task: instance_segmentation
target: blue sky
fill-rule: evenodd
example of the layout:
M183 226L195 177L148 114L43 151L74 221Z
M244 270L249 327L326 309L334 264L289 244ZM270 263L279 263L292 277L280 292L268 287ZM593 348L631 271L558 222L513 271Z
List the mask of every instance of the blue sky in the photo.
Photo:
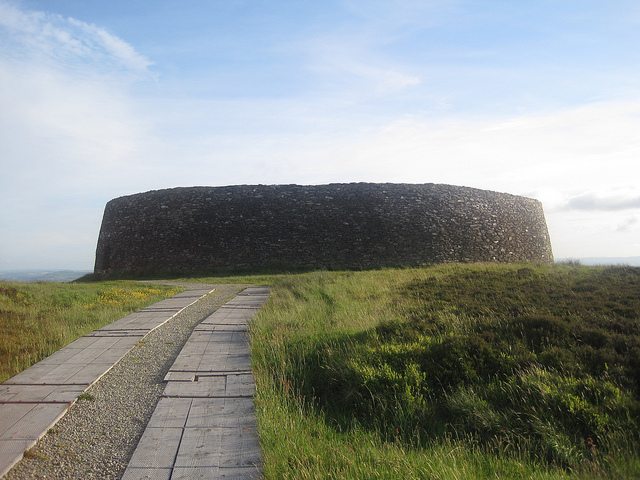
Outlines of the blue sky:
M544 202L556 257L623 256L640 255L640 48L640 3L629 1L458 1L454 0L196 1L0 0L0 201L0 268L91 268L104 203L119 195L174 186L255 183L308 183L370 181L450 183L532 196Z

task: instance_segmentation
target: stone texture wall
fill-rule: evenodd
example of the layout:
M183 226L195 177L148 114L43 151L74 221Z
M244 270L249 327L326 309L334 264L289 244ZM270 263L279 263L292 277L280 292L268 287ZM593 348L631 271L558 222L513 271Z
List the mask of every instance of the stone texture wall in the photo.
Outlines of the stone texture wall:
M178 188L154 191L116 198L106 205L96 253L95 273L100 276L208 273L233 270L355 269L390 266L412 266L441 262L552 262L553 258L542 205L534 199L463 187L435 184L384 184L355 183L314 186L276 185Z

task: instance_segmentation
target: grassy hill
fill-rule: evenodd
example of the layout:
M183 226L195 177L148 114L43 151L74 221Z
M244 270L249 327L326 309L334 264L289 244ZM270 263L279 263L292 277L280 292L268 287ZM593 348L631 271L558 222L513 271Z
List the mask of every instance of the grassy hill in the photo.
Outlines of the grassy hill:
M257 377L260 432L265 455L266 478L638 478L640 474L639 439L640 423L640 269L620 267L600 268L570 266L490 265L444 265L421 269L341 273L317 273L273 279L273 298L252 326L254 363Z
M396 478L401 479L525 478L544 479L579 478L640 478L640 269L628 267L543 266L478 264L474 265L440 265L427 268L210 278L215 283L236 282L272 285L272 298L254 320L251 331L254 368L258 390L256 400L266 479ZM61 285L50 292L58 300L45 301L48 310L58 311L61 326L69 312L72 325L88 310L101 311L108 289L125 289L143 286L124 282L84 284L85 293L74 292L75 285ZM36 309L43 298L23 284L0 284L0 323L5 333L6 315L28 294L30 310ZM22 323L47 340L55 330L41 328L49 314L33 313ZM15 361L3 351L2 364ZM19 341L19 330L4 345ZM160 296L171 293L165 290L154 292Z

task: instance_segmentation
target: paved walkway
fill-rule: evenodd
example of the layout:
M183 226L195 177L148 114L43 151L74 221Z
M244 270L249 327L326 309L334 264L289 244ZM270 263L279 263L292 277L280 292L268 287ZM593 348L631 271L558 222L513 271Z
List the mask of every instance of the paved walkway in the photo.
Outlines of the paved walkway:
M198 325L165 377L167 382L163 395L152 416L123 477L124 480L156 479L160 480L197 479L251 479L260 477L260 455L253 401L255 386L252 374L247 329L248 323L269 297L269 289L260 287L250 287L228 302Z
M76 340L67 346L0 385L0 477L4 476L10 468L22 458L24 452L30 448L62 417L73 402L88 388L110 369L142 338L212 290L198 288L183 292L173 297L156 303Z

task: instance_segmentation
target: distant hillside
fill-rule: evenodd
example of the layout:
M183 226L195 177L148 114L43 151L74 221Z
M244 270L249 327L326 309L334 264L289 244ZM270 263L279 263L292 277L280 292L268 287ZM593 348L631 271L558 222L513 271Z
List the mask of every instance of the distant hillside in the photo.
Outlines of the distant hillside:
M35 282L39 281L54 282L67 282L75 280L91 272L88 270L16 270L12 271L0 271L0 280L9 280L27 282Z

